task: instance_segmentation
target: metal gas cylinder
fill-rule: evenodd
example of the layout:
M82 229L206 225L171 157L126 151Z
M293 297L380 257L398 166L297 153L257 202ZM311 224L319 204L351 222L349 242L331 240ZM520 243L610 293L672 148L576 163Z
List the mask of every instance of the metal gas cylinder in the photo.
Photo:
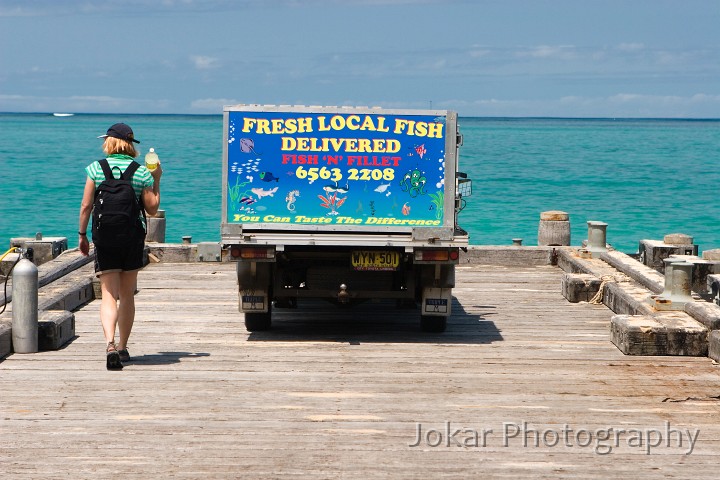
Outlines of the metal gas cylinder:
M13 349L15 353L34 353L38 351L38 267L31 261L23 257L12 270L12 335Z

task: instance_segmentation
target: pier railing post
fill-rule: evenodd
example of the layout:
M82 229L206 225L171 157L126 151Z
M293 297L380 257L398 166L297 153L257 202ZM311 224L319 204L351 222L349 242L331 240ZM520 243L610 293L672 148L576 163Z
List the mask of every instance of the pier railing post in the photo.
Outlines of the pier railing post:
M691 293L692 277L693 263L681 261L672 264L671 294L669 298L673 303L684 302L692 302L693 300Z
M547 211L540 214L540 221L538 231L538 246L570 246L571 237L569 217L568 213L561 211Z
M664 289L660 296L660 297L665 298L669 298L672 294L673 264L681 261L682 260L674 257L663 258L664 268Z
M588 221L588 241L587 250L593 255L602 253L607 251L606 243L606 232L608 224L603 222L595 221Z
M165 214L165 210L160 210L160 208L154 216L147 216L147 230L146 241L149 242L165 243L166 221Z

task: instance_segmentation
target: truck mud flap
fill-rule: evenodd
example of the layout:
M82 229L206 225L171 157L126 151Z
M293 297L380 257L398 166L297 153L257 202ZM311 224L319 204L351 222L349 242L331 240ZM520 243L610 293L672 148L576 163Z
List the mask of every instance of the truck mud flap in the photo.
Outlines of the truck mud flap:
M448 316L451 314L452 300L452 288L441 288L425 287L423 291L421 307L422 308L421 315Z

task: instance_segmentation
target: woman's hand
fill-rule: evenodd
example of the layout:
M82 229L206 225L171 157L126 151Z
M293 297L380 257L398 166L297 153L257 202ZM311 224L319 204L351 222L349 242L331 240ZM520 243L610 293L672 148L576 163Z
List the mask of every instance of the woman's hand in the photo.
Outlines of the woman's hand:
M162 168L161 163L158 163L156 168L155 169L150 171L151 174L156 182L158 182L163 172Z
M82 255L87 256L89 255L89 241L87 235L80 235L78 245L79 245L79 249L82 254Z

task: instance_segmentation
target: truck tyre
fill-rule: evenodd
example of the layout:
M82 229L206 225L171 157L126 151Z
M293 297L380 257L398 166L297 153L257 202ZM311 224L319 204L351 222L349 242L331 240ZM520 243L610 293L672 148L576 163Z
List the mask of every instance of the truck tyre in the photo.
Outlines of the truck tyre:
M263 331L267 330L271 328L271 312L269 311L264 313L245 313L245 326L247 331L252 332Z
M421 315L421 327L424 332L435 333L441 333L445 331L447 324L447 317L440 316Z

